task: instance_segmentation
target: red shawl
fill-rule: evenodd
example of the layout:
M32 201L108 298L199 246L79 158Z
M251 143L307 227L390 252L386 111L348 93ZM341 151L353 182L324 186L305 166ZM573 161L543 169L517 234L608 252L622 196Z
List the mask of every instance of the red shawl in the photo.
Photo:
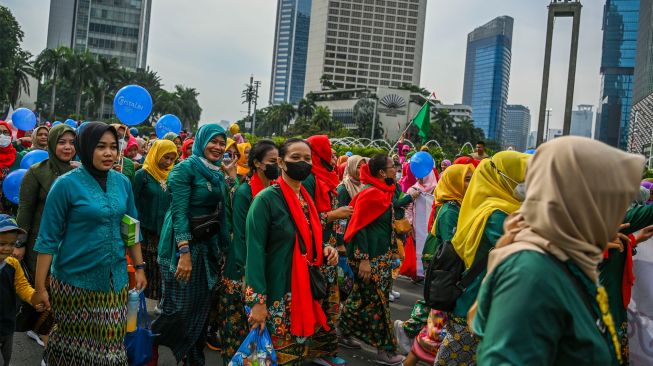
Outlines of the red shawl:
M290 215L296 226L297 232L295 239L292 263L291 286L291 304L290 312L291 334L300 337L307 337L315 334L316 326L320 326L327 331L331 330L326 321L326 317L319 302L313 299L310 286L308 263L313 257L313 253L317 253L317 260L310 265L320 266L323 260L322 247L322 230L319 216L311 198L306 190L302 185L300 193L309 206L310 226L306 219L298 197L292 189L284 180L280 179L278 183L290 211ZM301 254L299 242L299 234L306 245L306 256Z
M259 192L260 193L263 189L267 188L263 185L263 183L257 173L255 172L250 179L249 183L252 193L252 198L255 198Z
M327 135L314 135L307 139L311 146L313 164L312 165L312 172L316 180L315 201L316 207L319 213L327 212L332 210L330 193L336 195L336 188L340 182L335 168L330 171L324 167L323 160L331 165L331 159L332 153L331 148L331 144Z
M632 288L635 281L635 277L633 269L633 250L637 244L635 236L632 234L628 234L629 242L624 244L625 258L625 264L622 276L622 301L625 309L627 309L629 305L631 298ZM603 254L603 259L609 259L609 251L610 250L606 249Z
M185 139L182 145L182 153L181 160L183 160L189 157L186 153L188 146L194 143L194 140L192 139Z
M360 179L362 185L372 185L360 191L353 199L350 204L354 210L345 232L344 241L347 243L351 241L356 233L371 223L379 217L391 206L393 196L396 190L395 185L388 185L382 180L373 176L370 172L369 165L363 165L360 170Z
M6 147L0 147L0 169L10 168L14 163L16 159L17 152L13 145L10 144ZM12 129L8 123L4 121L0 121L0 125L5 126L11 133Z
M480 163L480 161L472 158L468 156L462 156L456 159L455 159L453 164L471 164L475 166L473 167L477 167Z

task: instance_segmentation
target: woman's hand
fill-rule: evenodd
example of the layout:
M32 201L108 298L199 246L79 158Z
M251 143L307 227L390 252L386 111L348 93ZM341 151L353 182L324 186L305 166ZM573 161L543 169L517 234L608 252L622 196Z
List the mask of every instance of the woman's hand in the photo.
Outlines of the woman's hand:
M329 213L329 217L332 221L344 219L348 219L352 216L353 212L353 207L349 206L344 206L338 208L334 210Z
M361 279L365 282L368 283L371 277L371 268L369 260L361 260L359 266L358 274Z
M325 246L323 252L327 265L332 266L337 265L338 261L338 251L333 247L329 246Z
M624 244L629 242L630 238L626 235L621 232L621 231L630 227L630 223L624 223L626 224L621 224L619 228L619 231L613 239L609 242L608 241L607 248L608 250L613 249L617 249L621 252L623 252L624 248Z
M49 301L49 296L46 290L42 289L43 290L36 291L33 295L31 299L31 305L39 312L48 311L52 310Z
M147 281L145 273L143 269L140 269L135 271L135 279L136 283L135 286L136 290L140 291L144 290L147 286Z
M252 330L258 328L261 334L265 328L266 322L268 316L268 312L265 304L258 303L252 307L248 320Z
M235 178L237 177L237 165L238 159L232 159L232 161L228 164L222 164L222 168L230 177Z
M177 281L184 282L188 282L192 271L192 263L190 253L181 254L178 262L176 274L175 274Z
M638 244L644 241L646 241L653 237L653 225L643 228L636 236L636 243ZM16 252L17 251L14 251L14 257Z

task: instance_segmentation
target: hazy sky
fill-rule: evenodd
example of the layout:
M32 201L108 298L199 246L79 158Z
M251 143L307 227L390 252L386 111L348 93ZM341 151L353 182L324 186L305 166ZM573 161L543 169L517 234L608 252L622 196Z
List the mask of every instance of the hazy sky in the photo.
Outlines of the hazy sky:
M196 88L200 92L199 101L203 109L202 121L236 120L244 114L246 106L241 103L240 94L250 75L263 82L259 106L266 106L269 90L277 0L153 0L149 40L148 65L159 73L167 90L178 84ZM467 33L497 16L508 15L515 18L513 40L509 103L526 105L530 108L532 117L531 129L535 129L539 107L548 0L428 0L421 82L421 86L433 91L445 103L461 103ZM603 0L585 0L582 12L580 42L574 104L598 104L600 88L599 66L602 34L601 27ZM549 95L549 108L553 109L551 127L562 127L571 24L571 19L558 20L555 36ZM8 6L20 23L25 34L24 47L33 53L38 54L46 45L49 8L50 0L0 0L0 4Z

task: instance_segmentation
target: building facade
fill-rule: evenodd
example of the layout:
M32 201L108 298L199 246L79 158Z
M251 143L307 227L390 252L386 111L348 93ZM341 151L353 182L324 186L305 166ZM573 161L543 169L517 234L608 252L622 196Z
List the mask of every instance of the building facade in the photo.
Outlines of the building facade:
M462 104L435 104L433 107L434 110L445 110L449 112L449 116L453 117L454 122L458 123L465 119L472 119L472 110L471 106L466 105Z
M463 93L463 103L472 107L475 126L483 130L487 139L502 141L502 128L507 116L507 105L511 60L512 33L514 20L508 16L501 16L476 29L468 34Z
M151 7L151 0L51 0L48 29L47 48L54 48L61 46L69 47L76 51L88 51L93 54L117 59L119 64L129 69L145 68L147 64L147 54Z
M304 97L304 85L306 73L306 67L312 0L278 0L274 47L270 88L270 104L276 104L285 103L296 104Z
M505 148L511 147L517 151L525 151L527 148L529 130L530 132L531 116L530 111L528 107L521 105L507 105L507 116L503 127L502 136L503 136L502 145Z
M419 85L421 69L426 7L427 0L313 0L312 4L307 64L304 93L333 89L345 89L387 87L396 87L406 84Z
M634 74L633 97L633 105L630 117L630 123L628 145L628 151L635 153L644 153L650 155L650 147L653 140L653 36L653 0L641 0L640 7L640 14L638 31L637 54Z
M637 39L640 4L640 0L606 0L604 8L603 23L603 35L601 69L601 91L595 130L595 138L610 145L626 150L628 143L628 134L633 91L633 78L637 48Z
M571 125L570 134L575 136L579 136L591 138L592 134L593 116L594 114L592 105L578 105L578 109L573 111L572 112Z

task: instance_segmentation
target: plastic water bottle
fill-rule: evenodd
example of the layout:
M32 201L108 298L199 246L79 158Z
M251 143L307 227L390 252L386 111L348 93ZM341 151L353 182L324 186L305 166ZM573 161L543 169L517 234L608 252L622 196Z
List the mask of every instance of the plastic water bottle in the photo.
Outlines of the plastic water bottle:
M395 269L401 266L401 262L400 259L396 258L398 259L393 259L391 263L391 268L394 269Z
M140 300L140 295L139 291L135 290L130 290L128 295L127 308L127 327L126 331L131 332L136 331L137 327L137 323L138 315Z

